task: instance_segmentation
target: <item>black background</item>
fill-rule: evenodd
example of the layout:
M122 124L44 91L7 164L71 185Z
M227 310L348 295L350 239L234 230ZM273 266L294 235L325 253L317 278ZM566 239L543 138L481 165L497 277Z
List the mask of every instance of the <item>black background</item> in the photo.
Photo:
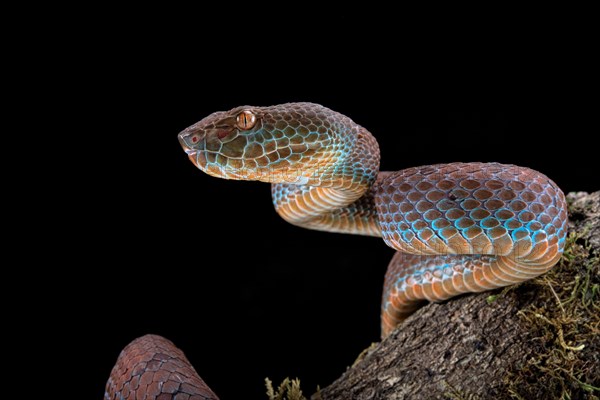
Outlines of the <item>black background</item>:
M372 23L368 29L359 16L311 17L311 25L320 29L296 29L299 19L289 19L284 30L256 29L256 14L251 25L240 26L232 38L222 38L218 29L229 29L233 21L227 18L206 27L202 18L176 21L176 30L161 19L142 22L138 28L99 51L86 54L84 62L96 68L81 82L87 98L103 97L90 102L79 129L86 142L76 153L89 176L75 183L78 189L72 203L86 212L66 240L82 254L80 283L72 286L64 307L77 321L69 336L73 339L94 337L93 344L85 346L86 374L91 397L101 398L107 377L121 349L134 338L149 333L163 334L183 350L199 373L221 398L264 398L264 377L280 382L286 376L301 378L306 395L336 379L363 349L379 339L379 306L384 272L394 252L379 239L308 231L288 225L273 212L268 184L219 180L205 175L190 163L177 142L177 133L212 112L244 104L267 105L297 101L314 101L347 115L373 133L382 148L382 170L395 170L418 165L458 161L494 161L528 166L549 175L565 191L598 189L593 147L581 139L592 132L593 116L565 86L571 85L541 64L528 62L530 52L544 52L539 47L510 48L500 34L477 43L444 40L443 35L418 42L396 22Z

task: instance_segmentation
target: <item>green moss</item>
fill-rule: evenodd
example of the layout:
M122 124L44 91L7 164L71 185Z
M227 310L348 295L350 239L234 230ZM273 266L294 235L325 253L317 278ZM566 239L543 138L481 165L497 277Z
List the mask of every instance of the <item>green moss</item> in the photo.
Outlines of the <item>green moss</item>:
M372 342L370 346L364 349L357 357L353 363L351 367L351 368L355 366L361 361L373 350L379 345L379 342Z
M300 388L300 379L290 379L286 377L283 381L278 387L276 391L274 390L272 382L269 378L265 378L265 382L267 390L267 395L270 400L308 400L304 397Z
M452 386L446 382L444 382L445 386L446 386L446 390L444 394L444 400L482 400L482 398L474 394L469 394L462 391Z
M498 295L494 294L496 295L492 295L488 296L486 300L488 304L490 304L496 301L498 297Z
M535 292L536 298L519 312L520 317L530 326L532 353L529 359L522 365L513 369L507 376L505 380L510 398L523 399L543 398L548 399L600 399L600 259L582 238L582 234L570 233L563 256L559 264L546 274L534 280L531 284L538 286Z

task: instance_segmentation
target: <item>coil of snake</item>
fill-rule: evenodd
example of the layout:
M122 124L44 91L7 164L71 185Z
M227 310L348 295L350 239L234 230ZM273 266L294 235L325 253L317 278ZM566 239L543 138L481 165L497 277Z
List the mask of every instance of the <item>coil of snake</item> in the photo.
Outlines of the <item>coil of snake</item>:
M523 167L493 163L454 163L423 166L392 172L379 172L380 155L377 141L367 130L347 117L317 104L307 103L291 103L268 107L239 107L226 112L216 112L178 134L180 143L194 165L209 175L226 179L262 181L272 183L272 197L276 212L289 223L311 229L382 237L387 245L397 250L385 276L381 314L381 333L383 338L426 301L441 301L462 293L484 291L531 279L549 270L561 258L566 236L567 213L564 195L555 183L541 173ZM163 337L147 335L134 341L122 351L106 386L105 399L214 399L215 395L195 372L181 351Z

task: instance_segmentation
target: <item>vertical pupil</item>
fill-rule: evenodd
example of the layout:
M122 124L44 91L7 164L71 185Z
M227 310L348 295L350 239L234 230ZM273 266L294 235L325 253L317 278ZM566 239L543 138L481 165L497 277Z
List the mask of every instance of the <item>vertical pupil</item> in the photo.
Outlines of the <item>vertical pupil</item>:
M251 112L245 111L239 114L237 118L237 123L239 128L245 130L249 129L254 126L255 121L255 117Z

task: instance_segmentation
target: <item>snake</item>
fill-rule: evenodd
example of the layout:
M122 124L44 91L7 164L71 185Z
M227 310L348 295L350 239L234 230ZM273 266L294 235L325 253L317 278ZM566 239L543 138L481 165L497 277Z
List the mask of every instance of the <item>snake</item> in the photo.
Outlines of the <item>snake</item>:
M370 132L347 116L315 103L301 102L264 107L240 106L227 111L215 112L179 133L178 140L192 163L208 175L222 179L270 182L274 209L284 220L299 227L323 231L379 237L396 252L385 274L381 307L381 338L386 338L394 329L426 302L440 302L464 293L480 292L515 284L537 277L552 268L561 258L565 245L568 219L565 195L553 181L540 172L524 167L493 162L459 162L421 166L395 171L380 171L380 154L378 142ZM120 355L106 386L105 399L212 399L217 397L194 371L182 352L167 340L156 336L144 336L131 343ZM133 397L131 387L141 390L143 380L148 397ZM518 138L501 138L508 145L518 143ZM145 373L154 375L145 379Z

